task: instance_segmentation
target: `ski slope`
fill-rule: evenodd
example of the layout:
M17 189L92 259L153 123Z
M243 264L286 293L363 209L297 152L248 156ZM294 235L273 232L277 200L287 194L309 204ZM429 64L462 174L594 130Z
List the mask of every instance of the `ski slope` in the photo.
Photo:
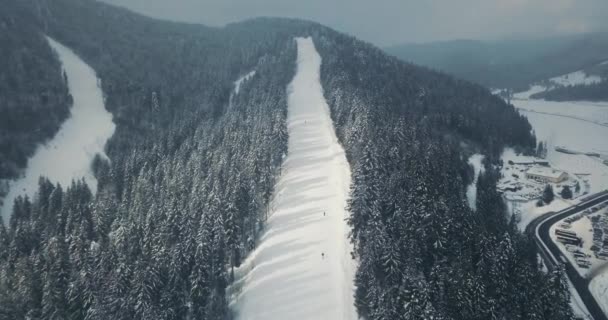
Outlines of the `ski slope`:
M349 229L345 221L348 215L345 209L349 192L350 178L350 169L343 150L336 137L320 82L320 71L321 59L311 38L297 38L297 71L288 88L288 154L283 164L281 176L276 186L271 215L267 221L265 233L261 239L258 247L235 273L235 282L229 290L232 299L231 304L237 319L258 320L336 320L357 318L353 300L355 263L350 256L352 248L347 237Z
M485 172L485 168L484 168L482 163L484 156L480 154L474 154L468 159L468 164L472 166L474 170L474 178L470 185L467 188L466 193L468 204L471 209L475 211L476 209L477 182L478 178L480 174Z
M44 145L40 145L28 163L24 176L17 180L9 182L9 191L0 210L5 223L8 223L15 198L21 195L28 195L31 199L38 190L38 181L40 176L46 176L53 183L60 183L64 188L70 185L72 179L80 179L84 177L88 185L95 194L98 183L91 170L91 164L95 155L99 154L106 158L104 151L105 142L114 134L115 126L112 120L112 115L105 108L102 92L98 85L98 79L94 70L80 59L74 52L50 38L47 38L50 45L57 54L67 76L69 91L73 98L73 104L70 110L70 116L62 125L53 139Z

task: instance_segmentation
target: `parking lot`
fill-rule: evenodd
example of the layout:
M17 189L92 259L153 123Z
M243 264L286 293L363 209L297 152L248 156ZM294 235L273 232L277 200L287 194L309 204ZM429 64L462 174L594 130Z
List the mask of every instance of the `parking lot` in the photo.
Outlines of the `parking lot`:
M571 263L577 267L577 271L584 277L592 271L607 263L608 263L608 202L603 202L574 215L568 217L556 224L551 229L551 236L558 246L563 255L562 259L568 259Z

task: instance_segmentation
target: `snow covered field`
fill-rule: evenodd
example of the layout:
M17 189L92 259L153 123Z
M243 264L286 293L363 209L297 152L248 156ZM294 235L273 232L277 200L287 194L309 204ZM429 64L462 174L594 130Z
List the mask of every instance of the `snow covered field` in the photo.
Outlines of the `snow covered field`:
M601 82L601 77L594 75L587 75L584 71L580 70L571 73L549 79L552 82L562 86L570 86L574 85L583 84L587 85Z
M343 319L357 319L353 298L354 290L353 278L356 266L350 255L352 248L347 238L349 229L345 221L349 214L345 209L350 183L350 169L341 146L337 140L319 79L321 60L311 38L298 38L297 73L288 88L288 154L283 165L282 174L276 187L271 215L258 247L235 273L235 282L229 290L232 299L231 305L238 319L256 320Z
M531 112L558 115L591 122L602 125L608 126L608 102L569 101L565 102L560 102L540 100L521 100L512 102L521 110Z
M590 186L590 193L597 192L608 188L608 166L602 163L601 159L584 155L577 155L561 153L554 150L554 146L561 146L578 151L589 152L598 152L602 154L608 153L608 127L602 126L589 122L568 118L550 115L526 112L521 110L519 111L526 116L532 125L538 140L547 142L548 148L548 153L547 158L553 167L567 172L573 174L586 175L582 179L587 180ZM513 101L517 106L521 101Z
M245 82L252 78L255 75L256 71L254 70L240 77L234 84L235 84L234 92L237 96L239 94L241 85Z
M597 83L601 82L601 77L594 75L588 75L582 70L571 72L571 73L551 78L539 83L532 85L527 91L515 93L513 97L515 99L528 99L531 95L542 92L552 89L556 87L566 86L583 85L588 85ZM598 65L602 65L608 62L608 61L604 62Z
M59 183L66 187L70 184L73 179L80 179L84 177L92 191L96 192L97 182L91 171L91 163L94 156L99 153L105 158L104 147L106 142L114 133L115 125L112 121L112 115L105 109L102 92L98 85L98 81L95 71L86 64L70 50L52 39L47 38L51 46L58 55L68 79L68 86L74 102L70 110L70 116L62 125L54 138L46 144L38 147L32 158L28 160L28 165L24 177L18 180L9 182L9 193L5 199L1 211L4 221L8 222L12 209L14 199L20 195L27 195L32 197L38 189L38 181L40 176L46 176L54 183Z
M581 101L559 102L529 99L530 92L538 92L540 86L534 86L527 92L518 93L512 103L521 113L527 117L532 126L538 141L545 141L548 146L548 153L547 158L553 167L567 172L571 174L577 174L589 184L589 194L608 189L608 166L602 163L602 159L585 155L566 154L555 151L554 147L558 146L581 152L596 152L608 157L608 106L608 102L602 102L598 103ZM578 78L569 76L568 78L573 81Z
M529 99L530 95L547 90L542 85L534 85L528 91L515 94L512 103L523 115L527 116L539 141L545 141L548 145L547 159L552 167L565 171L571 176L575 175L581 185L582 190L591 194L608 189L608 167L598 158L580 154L566 154L555 151L554 147L559 146L582 152L597 152L604 155L608 154L608 102L588 102L584 101L558 102ZM608 267L605 262L595 258L590 250L593 240L591 221L586 216L570 226L585 241L580 251L584 254L589 255L588 259L594 266L588 269L578 267L572 253L568 252L566 247L557 242L558 246L573 263L579 272L592 278L589 287L592 293L606 314L608 314ZM508 202L512 210L520 212L521 219L518 225L521 230L533 219L549 211L556 211L569 207L571 203L556 198L551 205L538 208L532 202ZM583 83L593 83L598 81L597 77L589 77L580 71L563 76L550 79L554 84L569 85ZM571 303L576 313L581 316L588 313L574 294ZM550 231L554 238L554 229L560 224L555 224Z

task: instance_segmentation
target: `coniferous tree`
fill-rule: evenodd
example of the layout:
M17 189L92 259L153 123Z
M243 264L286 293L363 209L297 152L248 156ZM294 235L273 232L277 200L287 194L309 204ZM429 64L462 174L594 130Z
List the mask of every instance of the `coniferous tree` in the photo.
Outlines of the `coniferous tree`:
M545 187L545 188L543 191L542 197L542 201L547 204L550 204L554 199L554 194L552 186L549 184L548 183Z

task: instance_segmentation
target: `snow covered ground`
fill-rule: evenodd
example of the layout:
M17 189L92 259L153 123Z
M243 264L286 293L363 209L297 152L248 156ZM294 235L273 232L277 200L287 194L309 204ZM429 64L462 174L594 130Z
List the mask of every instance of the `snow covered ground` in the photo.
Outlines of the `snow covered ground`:
M528 119L532 125L538 140L547 142L548 152L547 158L553 167L567 172L571 174L577 174L589 183L590 188L589 192L592 193L608 189L608 166L604 164L600 158L577 154L567 154L555 151L556 145L579 151L588 152L608 153L608 127L602 126L589 122L568 118L544 114L532 113L520 110ZM514 101L517 107L520 101Z
M597 152L605 158L608 157L608 110L608 102L589 102L581 101L559 102L529 99L529 93L538 91L540 87L535 85L527 92L516 94L516 99L512 100L513 105L523 114L527 117L532 126L538 141L545 141L548 146L548 153L547 158L553 167L567 172L571 174L576 174L589 185L588 192L593 193L608 189L608 165L604 164L602 158L589 156L582 154L563 154L554 150L558 146L581 152Z
M608 126L608 102L598 102L576 101L557 102L553 101L537 100L529 100L513 101L517 108L525 111L538 113L558 115L591 122L602 125Z
M547 114L541 114L520 110L520 112L526 116L532 125L538 140L546 141L552 146L561 146L584 152L593 151L603 153L608 152L608 139L604 139L608 136L608 127L595 124L590 122ZM573 104L571 108L573 113L578 112L578 105ZM516 107L523 106L522 101L513 101ZM531 100L528 104L536 103L536 100ZM608 112L608 106L605 111Z
M594 225L591 219L594 217L599 218L607 214L608 208L604 207L596 212L588 211L566 218L551 226L550 231L550 235L552 239L556 244L563 254L570 262L582 277L587 278L594 273L600 268L607 264L606 258L601 259L596 256L591 248L595 245L601 249L603 239L600 234L598 241L594 241ZM557 240L556 230L560 230L568 232L574 232L576 236L581 238L582 243L579 247L567 246ZM583 260L588 261L587 267L583 267L577 263L577 256ZM595 228L602 228L596 223Z
M558 102L528 99L533 93L545 91L544 87L536 85L526 92L515 94L512 103L523 115L527 116L539 141L545 141L548 145L547 159L552 167L566 172L579 181L582 191L590 194L608 189L608 166L602 163L602 159L581 154L567 154L555 151L554 147L559 146L582 152L596 152L604 155L608 154L608 103L604 102L600 103L580 101L566 102ZM574 223L570 226L584 241L583 246L580 250L593 265L588 269L578 267L573 255L561 243L556 242L564 254L573 264L581 274L591 277L599 270L604 270L592 279L589 286L592 293L604 311L608 315L608 268L602 260L596 259L590 248L593 243L593 234L591 222L586 216ZM536 207L534 201L522 202L507 202L512 212L518 212L520 216L518 226L522 230L535 218L549 211L557 211L570 206L578 201L567 201L556 198L550 206ZM589 314L571 285L572 300L571 305L576 314L580 316ZM560 80L552 79L565 85L598 80L575 73L567 76L570 83L564 83L565 77ZM512 150L505 150L506 158L514 156ZM556 223L550 231L554 238L554 229L560 225ZM582 318L589 319L588 315Z
M254 70L240 77L235 83L234 93L237 95L239 94L241 85L245 82L252 78L255 75L256 71Z
M235 273L235 281L229 290L231 305L238 319L257 320L287 319L291 320L310 319L357 319L353 298L354 290L353 278L356 266L350 255L352 248L347 238L349 229L345 221L349 214L345 209L350 183L350 168L336 136L319 80L321 60L311 38L298 38L297 73L288 88L288 154L283 165L281 176L275 190L272 213L258 247Z
M597 83L601 82L601 78L599 76L586 74L583 70L576 71L566 74L548 79L540 83L537 83L531 86L527 91L521 92L516 93L513 95L514 99L528 99L531 95L549 90L557 87L579 85L588 85ZM600 63L599 65L605 64L607 62Z
M608 314L608 265L599 274L592 279L589 285L589 289L604 312L606 314Z
M484 173L485 169L482 164L484 156L480 154L474 154L469 158L468 162L474 169L474 179L468 187L466 193L469 207L474 210L476 210L476 204L477 182L480 173Z
M580 70L571 73L549 79L549 81L561 86L569 86L582 84L586 85L593 84L601 82L601 77L594 75L587 75L584 71Z
M68 79L68 86L74 102L70 110L71 115L62 125L54 138L46 144L38 147L32 158L28 160L28 165L24 177L14 181L9 182L9 192L0 211L5 222L8 222L12 209L14 199L20 195L27 195L32 197L38 189L38 181L40 176L46 176L54 183L60 183L65 187L69 185L73 179L80 179L84 177L92 191L96 192L97 182L91 171L91 163L94 156L99 153L105 158L104 147L106 142L114 133L115 125L112 121L112 115L105 109L102 92L98 85L98 79L94 70L86 64L70 50L52 39L47 38L51 46L58 55Z
M526 170L539 166L530 164L519 164L522 163L532 163L538 161L546 161L546 160L533 157L516 154L514 150L510 148L506 148L501 156L504 164L501 170L502 177L497 186L502 191L507 203L508 209L510 214L515 214L518 221L518 228L523 231L530 222L536 218L548 212L553 212L562 210L572 205L573 201L561 199L558 194L550 204L539 207L536 206L537 199L540 198L546 184L524 178ZM568 180L559 184L553 184L555 193L559 191L562 185L566 184L571 185L578 179L574 176L570 176ZM520 190L514 191L503 190L507 188L517 188ZM581 195L576 193L572 187L575 197Z

